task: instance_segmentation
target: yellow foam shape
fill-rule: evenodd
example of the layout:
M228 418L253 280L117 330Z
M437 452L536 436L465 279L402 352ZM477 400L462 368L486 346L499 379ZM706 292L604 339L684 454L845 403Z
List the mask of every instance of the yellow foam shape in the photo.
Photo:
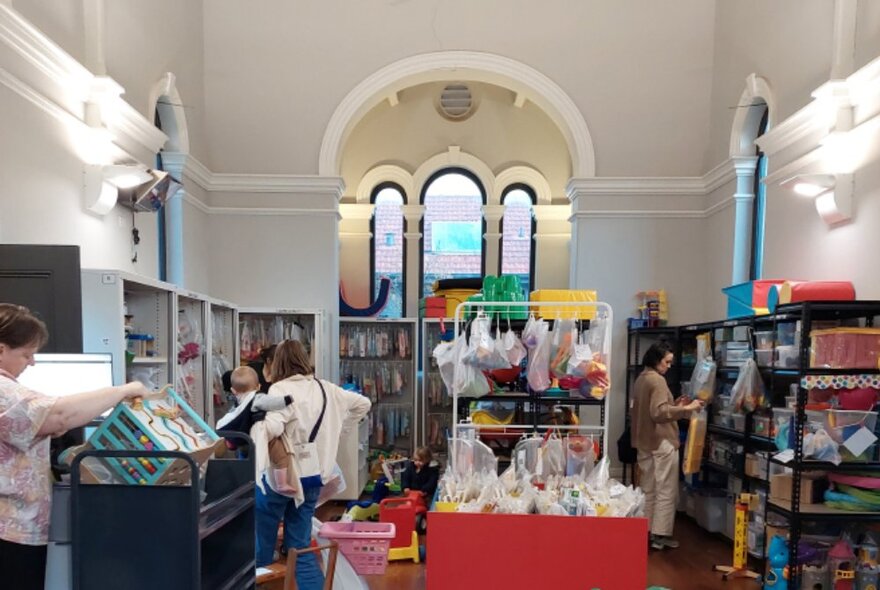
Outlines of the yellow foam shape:
M545 301L552 302L594 302L598 301L597 290L591 290L542 289L530 292L530 301L537 302ZM549 319L561 318L566 319L593 319L596 315L596 308L592 306L543 306L534 308L536 315Z

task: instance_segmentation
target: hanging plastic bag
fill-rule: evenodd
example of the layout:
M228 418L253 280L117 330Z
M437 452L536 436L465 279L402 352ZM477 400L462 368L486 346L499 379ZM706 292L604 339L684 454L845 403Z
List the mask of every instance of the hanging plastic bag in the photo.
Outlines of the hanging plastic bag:
M533 391L540 392L546 391L551 385L549 374L550 348L550 338L548 332L548 323L542 319L535 322L535 326L533 330L536 344L530 348L527 375L527 380L530 387Z
M698 362L694 370L690 384L695 397L707 403L711 401L714 396L716 376L716 363L709 357Z
M462 353L460 348L465 346L465 338L462 332L453 342L441 342L434 348L433 355L437 362L439 371L447 391L452 391L456 366L456 360Z
M549 437L543 444L540 449L539 460L540 469L537 474L545 481L549 478L555 476L561 476L565 475L565 464L566 460L562 440L555 435Z
M503 347L508 360L512 366L519 366L527 354L525 346L517 335L513 330L509 329L503 334Z
M763 407L765 400L765 393L763 381L761 378L757 365L754 359L748 359L741 368L737 380L731 389L731 402L736 412L746 413L752 412L759 408Z
M481 397L489 393L490 387L488 380L479 369L462 361L464 357L470 352L470 348L461 344L455 348L458 353L455 363L454 370L453 386L451 390L455 395L470 397ZM465 338L462 334L461 339Z
M683 473L687 475L700 472L707 429L707 413L704 408L700 410L691 416L687 437L684 459L682 466Z
M489 370L509 368L511 366L503 350L503 345L499 342L500 338L493 338L491 334L491 318L484 316L475 319L472 324L468 350L463 358L463 362L482 370Z
M571 435L566 437L564 446L566 455L565 475L584 478L592 471L595 460L595 456L593 450L593 443L589 437L582 435Z
M558 379L564 377L567 373L570 360L572 355L574 343L576 340L576 330L574 321L570 319L562 319L557 321L553 334L553 345L551 351L552 359L551 357L550 368L552 375Z

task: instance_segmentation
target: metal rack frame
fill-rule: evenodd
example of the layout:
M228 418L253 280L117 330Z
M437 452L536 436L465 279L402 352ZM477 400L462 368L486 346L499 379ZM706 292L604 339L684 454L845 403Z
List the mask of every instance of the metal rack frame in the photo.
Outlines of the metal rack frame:
M535 421L528 425L505 425L501 426L475 425L468 423L459 424L459 395L453 391L452 426L452 441L458 440L460 428L494 429L501 428L515 428L515 432L526 433L532 431L553 429L580 430L602 430L601 449L603 457L608 453L608 429L606 423L610 408L609 401L612 394L610 388L602 400L557 398L550 396L531 395L527 394L518 396L490 395L485 398L508 402L513 397L518 401L536 403L571 403L579 405L591 405L600 407L600 425L581 425L569 427L538 423L538 413L535 411ZM569 301L557 302L532 301L528 302L486 301L476 302L464 301L457 306L454 317L454 334L459 337L461 321L468 309L489 307L494 309L509 308L525 308L530 310L543 307L582 308L595 308L597 313L605 312L607 354L605 359L608 373L612 375L611 348L613 329L613 311L610 305L604 302ZM449 468L454 468L454 453L449 454Z

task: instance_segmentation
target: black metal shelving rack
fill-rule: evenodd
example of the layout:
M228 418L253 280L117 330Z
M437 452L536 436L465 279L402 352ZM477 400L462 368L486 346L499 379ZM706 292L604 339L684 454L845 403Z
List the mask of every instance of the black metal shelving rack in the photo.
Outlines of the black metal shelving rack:
M204 500L198 466L187 454L175 451L102 451L90 450L79 453L72 465L70 502L73 590L114 587L129 590L249 590L255 589L254 459L212 459L208 461L204 484ZM190 480L187 485L144 485L86 484L81 481L80 463L88 457L149 458L180 459L189 464ZM230 437L250 441L237 433L225 433Z
M827 369L810 367L810 333L814 321L835 320L859 320L866 327L874 325L875 318L880 317L880 301L817 301L779 306L771 318L775 330L777 325L785 321L801 321L801 336L799 351L799 365L796 373L792 370L771 370L771 376L796 377L799 383L795 416L795 437L794 459L786 464L774 459L770 461L792 468L792 496L790 502L768 500L767 509L786 517L790 526L789 540L791 581L789 587L798 588L800 581L800 571L795 562L804 522L817 522L880 521L880 512L854 512L838 510L820 505L811 505L805 511L801 509L800 486L804 471L819 470L828 472L865 471L880 471L880 462L863 462L843 463L837 466L824 462L805 460L803 454L803 430L806 420L807 390L800 386L802 377L810 375L878 374L880 370L873 369Z

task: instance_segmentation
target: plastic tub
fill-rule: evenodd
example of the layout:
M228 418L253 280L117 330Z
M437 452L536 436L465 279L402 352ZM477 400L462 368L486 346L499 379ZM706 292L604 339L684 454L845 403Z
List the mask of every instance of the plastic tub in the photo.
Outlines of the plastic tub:
M755 351L757 365L763 367L767 367L772 366L773 362L774 354L774 349L759 349Z
M873 461L876 443L871 445L860 455L854 455L843 445L846 441L864 427L873 433L876 425L877 413L872 411L838 410L825 410L825 428L833 440L840 444L839 452L843 461Z
M784 346L778 346L775 348L776 352L776 366L779 368L797 368L799 365L799 360L798 356L799 352L798 347L793 345L786 345Z
M726 523L726 497L727 495L725 490L699 490L696 496L695 519L700 526L710 532L720 532L725 529Z
M745 415L741 414L733 414L731 415L733 423L733 429L740 432L745 432Z
M338 542L340 550L352 566L358 575L384 574L386 568L391 540L396 534L394 523L352 522L325 522L320 529L320 536Z
M775 340L775 333L772 331L763 331L759 332L755 332L756 351L760 351L765 350L770 351L773 349Z

